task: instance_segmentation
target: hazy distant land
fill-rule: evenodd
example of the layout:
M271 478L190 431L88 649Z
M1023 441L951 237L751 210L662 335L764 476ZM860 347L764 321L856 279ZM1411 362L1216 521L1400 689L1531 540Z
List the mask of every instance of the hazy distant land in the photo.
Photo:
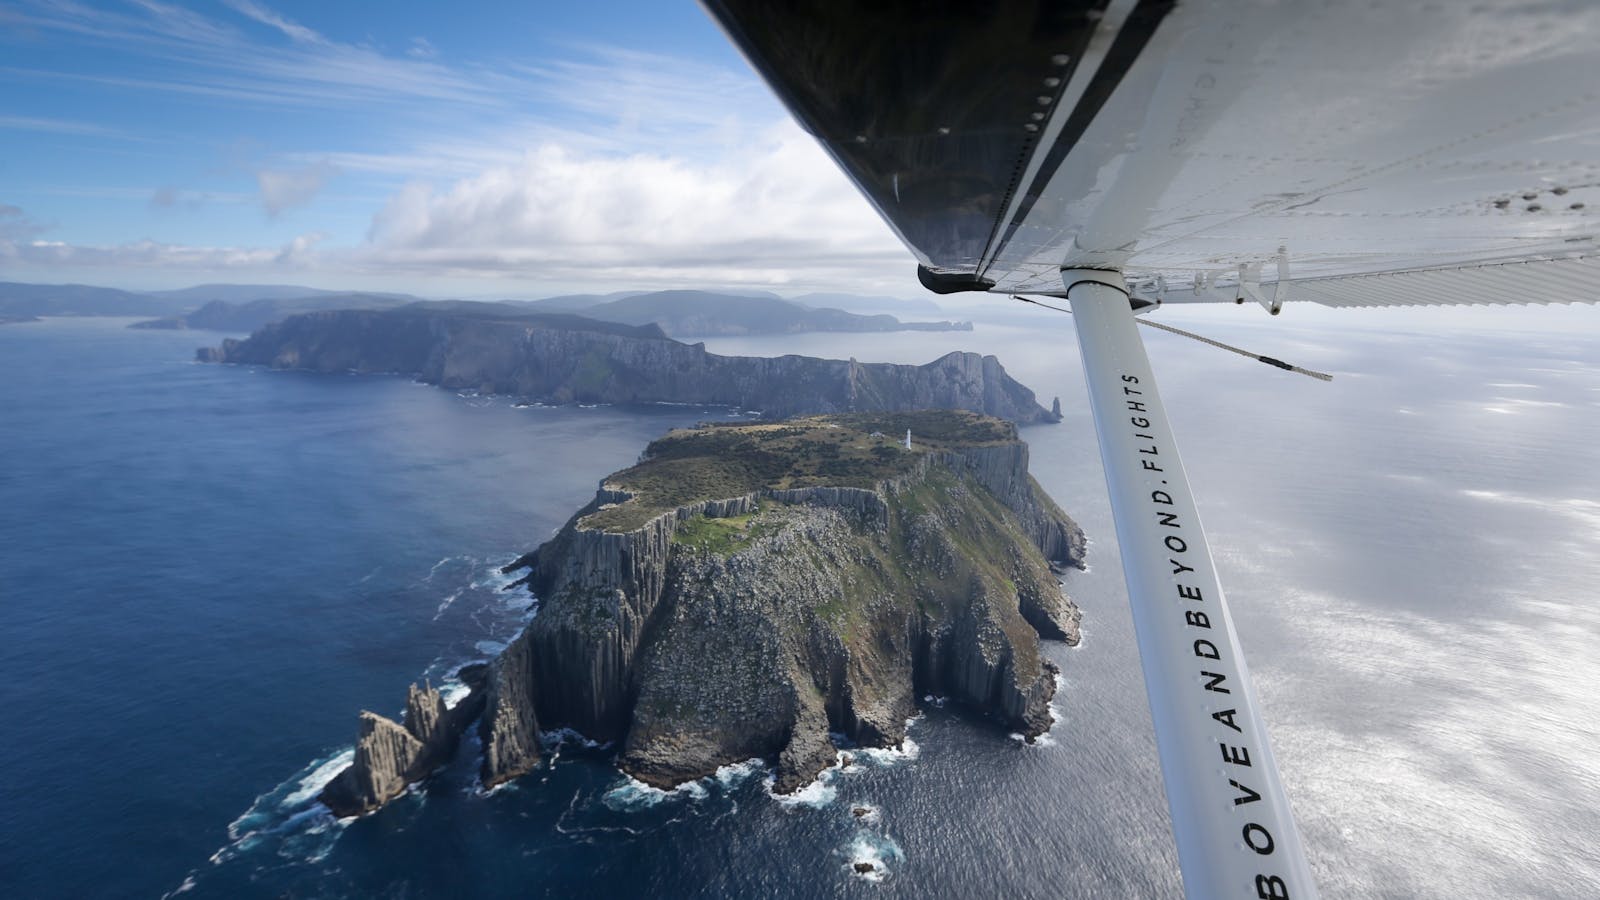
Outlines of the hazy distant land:
M677 337L777 334L816 332L969 331L970 321L904 321L886 311L937 315L942 311L930 301L840 294L813 294L786 300L765 291L744 294L690 290L648 292L624 292L602 295L566 295L531 301L496 301L509 310L572 313L604 321L636 325L656 323L669 335ZM378 292L341 292L299 286L214 284L169 291L138 292L92 286L0 283L0 321L27 321L40 316L151 316L131 327L249 332L299 313L336 309L392 309L409 303L458 301L427 301L413 295Z

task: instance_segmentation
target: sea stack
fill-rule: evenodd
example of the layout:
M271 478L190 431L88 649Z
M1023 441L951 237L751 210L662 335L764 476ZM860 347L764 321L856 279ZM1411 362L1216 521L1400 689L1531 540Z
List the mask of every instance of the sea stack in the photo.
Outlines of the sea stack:
M402 725L370 711L362 711L354 761L326 786L318 799L339 817L359 815L376 809L403 793L409 784L420 780L454 754L459 737L483 709L483 665L466 668L458 676L472 688L468 696L454 707L447 707L440 693L427 683L410 686Z

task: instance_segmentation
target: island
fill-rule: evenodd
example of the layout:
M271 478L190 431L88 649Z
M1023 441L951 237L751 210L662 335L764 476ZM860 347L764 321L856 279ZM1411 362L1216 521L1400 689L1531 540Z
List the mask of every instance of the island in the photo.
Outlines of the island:
M772 358L724 356L669 338L658 326L604 322L572 314L527 312L496 304L453 301L410 304L399 308L322 311L299 314L265 326L244 340L228 339L218 348L200 348L200 361L259 365L328 373L395 373L444 387L520 397L546 403L695 403L759 411L769 418L840 412L899 411L939 408L964 409L1027 424L1059 421L1060 415L1038 404L1032 391L1010 377L996 357L956 351L921 366L822 359L793 355Z
M666 788L713 774L719 767L759 757L772 767L774 791L793 793L838 761L842 746L900 746L920 695L939 694L1031 740L1049 729L1058 669L1041 653L1040 638L1077 642L1079 612L1065 594L1055 570L1083 564L1083 533L1028 474L1028 449L1009 422L958 410L842 414L675 430L650 444L638 464L603 479L596 496L547 542L507 567L533 595L536 611L529 625L487 666L462 675L471 692L452 708L428 685L412 685L402 723L362 712L355 761L325 788L320 799L339 817L377 810L452 754L462 732L476 719L482 743L481 782L487 789L539 767L546 733L564 728L615 746L620 769L650 786Z

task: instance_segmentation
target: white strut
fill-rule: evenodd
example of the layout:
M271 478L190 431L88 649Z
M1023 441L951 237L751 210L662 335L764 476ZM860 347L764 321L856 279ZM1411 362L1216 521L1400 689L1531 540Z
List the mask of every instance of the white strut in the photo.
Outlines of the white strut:
M1316 890L1268 741L1246 665L1120 272L1069 268L1062 273L1075 324L1110 497L1185 890L1188 898L1314 898Z

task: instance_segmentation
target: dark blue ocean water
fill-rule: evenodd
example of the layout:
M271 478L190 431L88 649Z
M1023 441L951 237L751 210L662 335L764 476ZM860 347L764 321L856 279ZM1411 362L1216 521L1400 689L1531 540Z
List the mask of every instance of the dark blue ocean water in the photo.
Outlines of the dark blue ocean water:
M1069 329L1001 325L969 334L722 340L712 350L925 361L950 348L996 351L1017 377L1068 407L1065 424L1027 429L1038 477L1092 535L1091 569L1068 580L1086 614L1084 647L1049 649L1065 671L1052 740L1030 747L952 708L929 704L912 728L913 752L865 758L790 803L770 797L756 765L665 795L632 786L609 766L609 752L567 743L555 764L487 797L473 790L474 745L429 784L372 817L338 824L309 801L349 751L359 708L395 714L411 679L448 683L456 666L490 654L522 624L527 597L503 592L497 567L545 538L660 431L728 412L695 408L524 408L384 377L318 376L189 363L194 347L215 335L127 330L111 319L0 327L0 705L7 758L0 768L0 896L188 896L1165 896L1179 888L1121 580ZM1510 334L1496 324L1425 336L1381 323L1273 320L1273 331L1228 323L1219 336L1338 374L1333 386L1295 378L1162 336L1150 340L1315 868L1327 896L1586 896L1600 892L1600 731L1600 603L1600 382L1592 319L1567 311L1542 333ZM880 859L888 877L872 883L849 872L854 858ZM857 803L879 810L868 822L850 815Z

